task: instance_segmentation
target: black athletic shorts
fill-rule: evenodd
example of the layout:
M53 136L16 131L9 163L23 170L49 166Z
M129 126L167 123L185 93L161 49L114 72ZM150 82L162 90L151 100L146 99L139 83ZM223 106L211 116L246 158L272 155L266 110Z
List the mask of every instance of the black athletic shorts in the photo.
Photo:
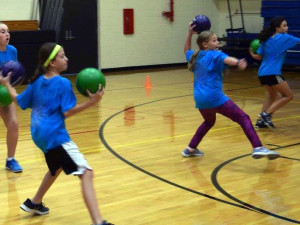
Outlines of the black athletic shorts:
M80 152L78 148L74 142L70 141L70 142L65 143L55 148L49 150L45 155L46 160L47 164L52 176L54 176L56 172L61 167L66 174L80 175L84 174L84 173L86 169L91 170L92 170L90 166L88 164L82 153Z
M282 75L269 75L267 76L259 76L259 78L261 85L265 85L272 86L276 85L286 80L284 78Z

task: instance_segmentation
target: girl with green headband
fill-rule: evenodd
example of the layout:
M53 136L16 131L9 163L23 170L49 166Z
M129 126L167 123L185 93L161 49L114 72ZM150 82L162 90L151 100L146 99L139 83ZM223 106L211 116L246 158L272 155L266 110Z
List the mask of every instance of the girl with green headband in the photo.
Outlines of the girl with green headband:
M75 95L72 89L72 85L70 81L59 74L67 69L68 64L68 60L62 47L54 43L45 43L40 49L38 66L34 74L29 80L29 85L21 94L17 94L10 84L8 76L4 78L0 75L0 82L6 86L15 103L23 109L31 108L31 133L34 143L43 151L49 170L46 174L38 190L32 199L27 199L20 207L25 211L42 215L49 213L49 208L45 206L42 202L43 197L59 175L62 170L67 174L72 174L80 177L83 197L93 222L93 224L110 225L102 217L99 210L93 185L93 171L76 145L71 139L65 127L65 119L90 107L97 104L102 98L104 91L99 85L99 91L93 94L87 90L89 96L89 100L83 103L77 104Z

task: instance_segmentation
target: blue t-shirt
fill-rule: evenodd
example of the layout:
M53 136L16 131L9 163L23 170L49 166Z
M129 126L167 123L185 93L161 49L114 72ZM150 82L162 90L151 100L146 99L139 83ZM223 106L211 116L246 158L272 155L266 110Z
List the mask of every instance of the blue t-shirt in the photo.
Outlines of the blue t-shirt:
M195 63L194 71L194 99L196 104L196 108L201 109L206 109L218 107L230 99L223 93L223 87L222 80L223 82L222 73L225 67L224 60L229 56L220 51L212 50L208 50L199 52ZM189 61L194 53L193 49L186 52L186 60Z
M29 84L23 92L17 96L17 101L20 107L24 110L28 108L32 108L31 117L31 134L34 142L45 154L50 149L54 148L66 142L70 141L69 135L65 127L65 118L63 113L76 106L76 98L72 88L71 82L67 79L60 76L56 76L46 80L42 75L33 82Z
M7 45L6 47L6 51L1 51L0 49L0 69L2 65L9 61L18 61L17 56L17 50L14 46L10 45Z
M291 35L284 33L285 34L280 33L273 36L271 37L267 40L261 44L257 51L257 53L263 56L261 64L258 71L258 76L277 75L281 75L281 69L286 56L287 50L294 47L300 42L300 38L297 38Z

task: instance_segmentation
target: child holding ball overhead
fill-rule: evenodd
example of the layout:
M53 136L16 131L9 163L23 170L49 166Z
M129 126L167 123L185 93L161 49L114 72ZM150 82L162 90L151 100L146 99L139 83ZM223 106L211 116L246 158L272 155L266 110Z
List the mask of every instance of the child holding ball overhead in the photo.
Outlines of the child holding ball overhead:
M271 159L275 159L279 157L279 153L269 150L263 146L255 131L250 119L248 115L244 112L230 99L224 94L222 86L222 73L225 67L225 64L237 67L242 70L246 68L247 62L243 59L240 60L229 56L218 50L219 43L216 34L210 31L204 31L199 34L197 38L197 44L199 48L197 51L191 50L191 43L192 35L196 33L193 30L194 26L190 22L189 28L184 47L189 70L193 71L194 75L194 98L196 105L204 120L197 130L187 147L183 150L182 154L184 157L197 156L202 156L204 153L197 148L201 141L210 129L214 126L216 119L216 113L220 113L240 125L250 142L253 148L252 155L253 158L258 159L265 156Z
M32 199L27 199L20 207L25 211L43 215L49 213L49 209L42 202L43 197L59 175L62 170L67 174L72 174L77 176L81 179L82 194L94 225L105 225L112 224L103 220L99 210L93 185L93 171L79 150L75 143L71 141L70 137L65 127L65 118L69 117L86 109L98 103L101 99L104 93L100 85L98 91L92 95L88 90L89 100L80 104L76 104L76 98L69 80L58 75L67 69L68 63L63 47L54 43L44 43L40 49L38 66L34 74L30 79L27 87L21 94L17 94L10 84L8 76L4 78L0 76L1 83L7 87L15 103L23 109L31 108L31 133L34 143L43 151L49 171L45 175L41 184L35 195Z

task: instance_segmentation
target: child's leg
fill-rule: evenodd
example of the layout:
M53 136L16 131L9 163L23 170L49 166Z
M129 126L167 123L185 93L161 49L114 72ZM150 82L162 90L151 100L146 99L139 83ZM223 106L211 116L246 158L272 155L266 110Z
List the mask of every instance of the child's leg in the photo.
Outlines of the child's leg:
M201 114L204 119L204 122L200 125L190 142L188 146L189 148L196 149L199 144L208 131L214 126L216 119L216 109L202 109L200 110L199 110Z
M49 208L45 207L43 203L42 204L42 200L45 194L51 186L58 176L62 170L63 169L57 169L54 176L52 176L50 171L47 172L36 194L32 200L29 199L29 198L20 205L20 208L25 211L31 213L39 214L40 215L44 215L49 213Z
M98 224L102 223L103 219L100 213L96 197L95 191L93 185L93 171L87 169L84 174L80 175L82 192L83 197L86 205L89 211L93 224Z
M218 113L219 113L229 118L233 121L238 123L242 128L244 132L254 148L263 146L257 134L256 133L249 116L238 107L235 103L230 100L229 100L219 107L218 108Z
M271 86L265 85L266 91L267 89L268 94L267 98L263 104L261 112L267 112L268 108L277 100L278 96L277 92L274 88L274 86Z
M51 175L50 171L48 171L44 177L42 182L37 192L33 198L32 197L32 202L36 204L37 204L41 203L43 198L45 194L57 178L61 172L62 170L61 168L57 170L54 176Z
M15 156L15 153L18 140L19 133L18 132L18 127L17 116L15 106L13 103L9 105L10 106L0 108L0 114L7 129L7 134L6 138L7 142L7 157L10 158Z
M282 96L272 103L266 111L268 113L272 113L276 111L283 106L289 102L293 99L293 94L287 82L285 81L271 87L275 89L274 90L280 93L281 95Z

